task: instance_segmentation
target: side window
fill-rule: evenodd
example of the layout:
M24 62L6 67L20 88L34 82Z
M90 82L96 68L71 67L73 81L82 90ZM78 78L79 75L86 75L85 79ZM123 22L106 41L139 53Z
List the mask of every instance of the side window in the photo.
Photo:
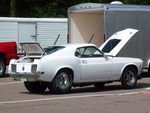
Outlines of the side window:
M75 53L75 56L85 58L92 58L99 57L103 57L103 53L99 51L100 50L94 47L90 46L91 47L86 47L78 48Z
M81 56L80 51L80 49L78 49L75 51L75 55L76 57L80 57Z

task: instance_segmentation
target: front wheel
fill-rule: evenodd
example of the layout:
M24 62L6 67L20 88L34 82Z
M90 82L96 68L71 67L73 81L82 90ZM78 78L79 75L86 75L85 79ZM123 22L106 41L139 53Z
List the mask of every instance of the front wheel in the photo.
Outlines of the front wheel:
M6 66L3 59L0 58L0 77L3 77L5 75L6 67Z
M62 94L67 93L71 90L72 84L72 80L73 82L72 77L72 73L71 73L67 70L61 70L63 71L59 71L56 75L56 76L52 82L52 84L51 82L48 86L49 90L53 92L54 93Z
M44 82L24 82L24 84L27 90L31 92L32 93L42 93L46 90L48 83Z
M135 68L131 67L127 67L123 72L121 80L122 87L126 89L129 89L134 88L137 82L137 72Z

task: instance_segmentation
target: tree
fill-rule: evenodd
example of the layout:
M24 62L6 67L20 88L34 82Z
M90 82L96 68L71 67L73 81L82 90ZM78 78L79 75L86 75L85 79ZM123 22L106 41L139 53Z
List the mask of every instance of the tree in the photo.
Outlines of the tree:
M17 13L16 10L17 12L16 7L17 9L16 4L16 0L10 0L10 15L11 17L15 17L17 14Z
M109 3L115 0L0 0L0 16L4 16L21 17L67 17L67 9L72 6L77 4L90 2L95 3ZM138 4L143 5L141 4L147 5L149 4L150 6L150 0L119 0L125 4Z

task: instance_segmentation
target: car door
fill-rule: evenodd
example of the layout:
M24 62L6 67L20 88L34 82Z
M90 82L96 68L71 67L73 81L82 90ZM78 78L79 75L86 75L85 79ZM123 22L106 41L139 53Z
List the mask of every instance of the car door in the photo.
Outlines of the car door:
M95 47L91 47L93 46L89 47L83 47L78 49L78 50L80 53L81 67L82 69L81 80L93 81L104 80L109 80L110 77L112 72L112 63L111 59L108 59L110 58L104 56L104 54Z

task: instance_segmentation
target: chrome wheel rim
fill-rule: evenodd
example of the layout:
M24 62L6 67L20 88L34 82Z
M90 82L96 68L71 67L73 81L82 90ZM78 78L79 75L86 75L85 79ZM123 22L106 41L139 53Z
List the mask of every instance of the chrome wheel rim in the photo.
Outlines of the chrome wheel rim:
M68 87L69 87L69 78L67 74L68 73L63 72L59 74L57 81L57 83L56 83L59 88L64 89Z
M134 76L134 72L132 71L128 71L126 74L126 82L128 85L132 85L135 81Z

